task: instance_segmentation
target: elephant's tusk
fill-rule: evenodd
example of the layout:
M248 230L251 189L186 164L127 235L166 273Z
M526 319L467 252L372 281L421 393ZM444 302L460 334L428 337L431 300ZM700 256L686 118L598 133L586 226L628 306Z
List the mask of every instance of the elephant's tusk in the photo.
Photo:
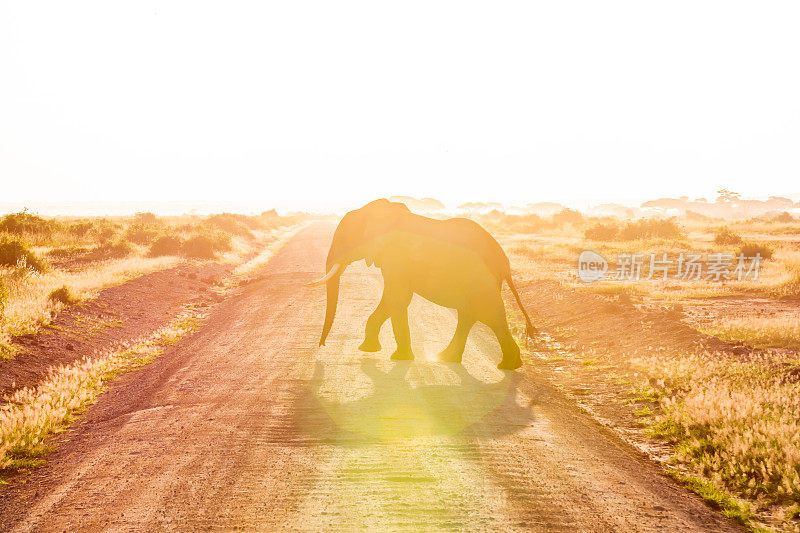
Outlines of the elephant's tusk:
M328 272L327 274L318 280L304 284L307 286L315 286L323 284L328 280L337 274L341 269L343 265L336 263Z

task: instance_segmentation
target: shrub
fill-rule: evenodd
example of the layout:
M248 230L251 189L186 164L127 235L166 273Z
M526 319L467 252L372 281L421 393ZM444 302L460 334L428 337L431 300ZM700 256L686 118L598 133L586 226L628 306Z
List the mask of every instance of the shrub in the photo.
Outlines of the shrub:
M641 219L634 222L630 222L620 229L616 239L622 241L629 241L650 238L679 239L683 237L680 226L672 219Z
M735 233L727 227L723 226L715 232L714 244L721 245L737 245L743 242L741 236Z
M191 237L184 242L181 250L182 254L189 258L206 259L215 258L215 252L213 240L207 235L198 234Z
M118 230L116 226L110 223L106 222L94 226L92 230L95 238L98 242L103 243L107 243L113 240L116 237Z
M0 232L4 232L16 235L32 234L48 236L58 229L59 224L52 220L48 220L23 210L22 212L5 215L0 221Z
M21 266L32 269L39 272L46 270L45 263L41 260L21 242L17 240L2 240L0 243L0 265L6 266L14 268Z
M157 229L151 226L139 224L134 224L129 226L125 233L125 238L131 242L141 245L145 245L149 244L154 240L158 233Z
M49 301L54 302L63 303L61 304L69 305L77 302L78 300L72 293L69 288L64 284L63 286L59 288L54 290L49 294L48 299Z
M185 242L179 237L175 236L161 236L153 242L149 249L148 254L151 257L155 257L175 255L179 255L181 252Z
M204 234L211 239L213 249L217 252L226 252L232 250L232 238L230 234L220 231Z
M249 216L226 213L209 216L205 222L207 226L225 231L233 235L237 235L247 238L251 238L254 236L248 227Z
M159 223L158 217L154 214L150 212L142 212L134 214L134 219L133 221L135 225L154 225Z
M585 230L584 235L586 239L601 241L610 241L614 240L619 230L617 224L613 222L606 223L608 224L601 223L597 223Z
M561 211L553 215L553 222L557 225L561 226L566 224L570 224L574 226L580 226L584 221L584 217L579 211L567 208L565 208Z
M788 212L784 211L770 219L770 222L777 223L792 223L796 221L794 217Z
M55 248L47 252L47 256L52 258L59 259L63 259L68 258L79 255L89 252L88 248L80 246L69 246L65 247Z
M229 251L232 247L231 242L231 236L226 232L206 232L197 234L192 236L183 243L182 250L182 254L187 257L201 259L207 259L214 258L217 252Z
M758 243L748 242L741 245L736 254L742 254L746 257L754 257L758 254L760 254L761 259L767 260L772 258L773 254L772 249L765 245Z
M121 240L112 243L108 242L102 244L96 247L90 254L93 259L99 260L106 259L123 258L133 254L133 247L127 241Z
M552 226L551 222L536 214L518 215L506 215L505 213L495 210L488 214L487 217L499 225L505 230L509 230L521 233L535 233Z
M79 237L83 237L87 235L89 231L93 228L93 223L86 221L82 222L75 222L68 227L68 232Z

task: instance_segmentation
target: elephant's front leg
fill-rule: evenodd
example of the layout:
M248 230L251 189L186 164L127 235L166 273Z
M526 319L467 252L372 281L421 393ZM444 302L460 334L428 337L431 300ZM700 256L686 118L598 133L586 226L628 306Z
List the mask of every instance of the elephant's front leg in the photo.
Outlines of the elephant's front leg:
M408 321L407 303L406 306L397 306L391 310L391 320L397 347L396 351L392 354L391 359L396 360L414 360L414 355L411 348L410 333Z
M359 350L367 352L375 352L380 351L381 347L379 339L380 330L383 323L390 317L385 292L376 309L369 317L366 324L365 333L365 341L359 346Z

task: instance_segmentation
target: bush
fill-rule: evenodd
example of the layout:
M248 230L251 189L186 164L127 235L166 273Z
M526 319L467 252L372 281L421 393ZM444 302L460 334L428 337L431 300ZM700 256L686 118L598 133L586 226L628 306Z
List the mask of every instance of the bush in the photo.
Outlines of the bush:
M597 223L585 230L584 235L586 239L601 241L610 241L614 240L619 230L617 224L613 222L606 223L608 224L601 223Z
M215 228L229 233L251 239L253 235L248 226L253 227L253 224L257 224L248 217L242 215L226 213L209 216L204 223L210 227Z
M488 214L487 218L500 226L505 230L514 231L520 233L536 233L552 226L551 222L536 214L518 215L508 215L496 210Z
M228 251L232 248L230 235L223 232L205 232L203 233L194 235L184 242L182 248L182 254L187 257L201 259L209 259L214 258L217 252L221 252Z
M651 238L676 239L681 239L683 236L680 226L672 219L641 219L634 222L630 222L621 228L616 238L621 241L627 241Z
M17 240L4 240L0 242L0 265L14 268L21 266L32 269L39 272L46 270L46 264L41 260L21 242Z
M626 223L623 227L618 226L616 222L597 223L583 232L586 239L601 241L628 241L651 238L680 239L684 237L680 227L673 219L639 219L641 220Z
M183 255L190 258L205 259L210 259L215 257L216 252L215 252L213 240L208 235L194 235L188 239L183 243L181 251Z
M141 245L145 245L149 244L154 240L158 233L157 229L151 226L139 224L134 224L129 226L125 233L125 238L129 241Z
M784 211L770 219L770 222L777 223L791 223L796 222L795 218L788 212Z
M0 221L0 232L4 232L16 235L32 234L48 236L58 229L59 225L57 222L34 215L24 210L22 212L5 215Z
M580 226L584 221L584 217L579 211L567 208L565 208L561 211L553 215L553 221L556 225L561 226L566 224L570 224L574 226Z
M93 228L93 223L89 222L75 222L68 227L68 232L79 237L83 237L87 235L89 231Z
M181 254L184 242L180 237L172 236L161 236L153 242L149 249L148 254L151 257L155 257L177 255Z
M133 253L133 247L127 241L121 240L113 243L104 243L96 247L90 254L93 259L98 260L120 258L127 257Z
M158 217L154 214L150 212L144 212L140 213L135 213L133 223L136 225L154 225L159 223Z
M49 301L54 302L63 303L61 304L69 305L77 302L78 300L72 293L69 288L65 284L62 287L54 290L49 294L48 299Z
M93 226L92 231L96 240L101 243L107 243L113 240L116 236L118 232L118 228L114 224L107 222Z
M758 254L760 254L761 259L768 260L772 258L773 252L771 248L763 244L750 242L742 244L737 251L737 255L742 254L746 257L754 257Z
M721 227L715 234L714 240L714 244L719 245L737 245L743 242L741 236L735 233L727 227Z
M84 247L80 246L69 246L65 247L55 248L47 252L47 256L50 258L59 259L65 259L80 255L89 252L89 248Z

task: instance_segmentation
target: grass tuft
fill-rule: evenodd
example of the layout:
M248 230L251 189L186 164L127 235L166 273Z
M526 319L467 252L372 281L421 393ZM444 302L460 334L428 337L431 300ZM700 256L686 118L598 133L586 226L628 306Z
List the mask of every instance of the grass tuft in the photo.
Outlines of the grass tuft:
M48 300L55 303L60 303L66 305L70 305L78 302L79 300L65 284L59 288L51 291L48 297Z

